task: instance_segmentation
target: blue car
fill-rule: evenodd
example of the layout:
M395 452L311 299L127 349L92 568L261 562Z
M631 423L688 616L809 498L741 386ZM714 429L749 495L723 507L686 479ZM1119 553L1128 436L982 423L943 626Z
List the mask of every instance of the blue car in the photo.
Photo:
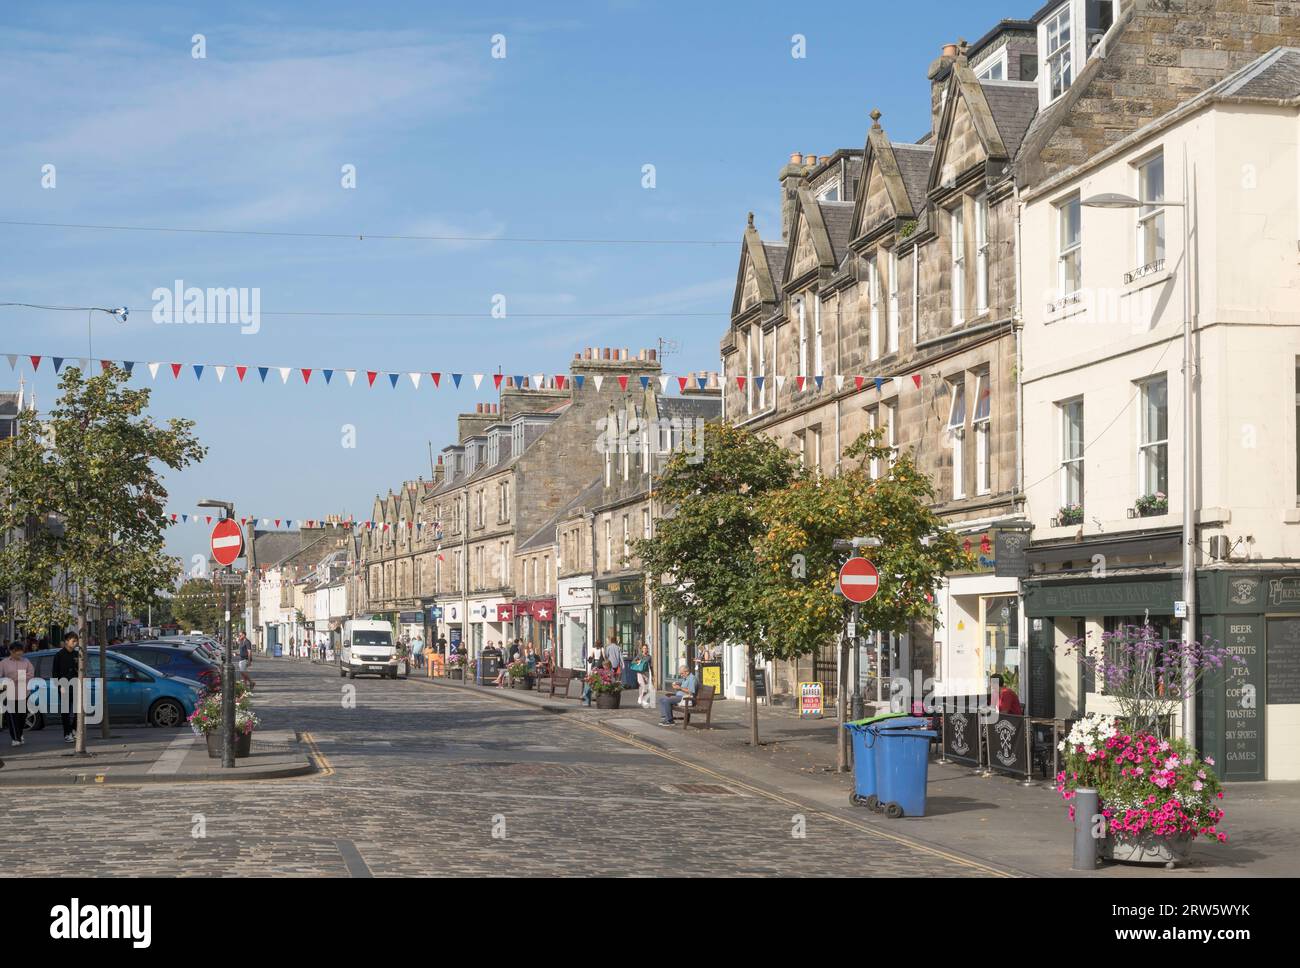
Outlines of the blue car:
M159 727L176 727L184 725L195 709L202 686L196 680L165 675L127 655L110 653L107 660L107 693L109 719L113 723L142 722ZM57 697L52 694L50 679L56 650L40 650L27 656L34 666L37 678L29 685L29 695L41 694L42 710L51 710ZM92 649L87 654L87 696L91 703L96 703L101 658L100 649ZM27 728L40 730L44 727L46 712L28 709Z
M125 655L170 678L181 678L194 680L210 691L219 691L221 678L220 666L212 661L197 645L181 645L155 640L144 640L110 645L110 653Z

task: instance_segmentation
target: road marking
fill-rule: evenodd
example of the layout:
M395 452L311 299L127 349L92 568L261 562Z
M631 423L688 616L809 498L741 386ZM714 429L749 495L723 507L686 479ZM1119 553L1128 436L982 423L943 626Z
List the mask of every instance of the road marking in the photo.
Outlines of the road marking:
M358 878L369 878L374 876L355 844L350 840L336 840L335 844L341 855L351 877Z
M326 777L334 775L335 771L329 761L319 749L310 732L303 731L301 735L302 741L308 748L310 756L315 763L319 772L318 775Z
M175 774L183 764L190 749L194 744L196 737L192 732L188 735L177 736L160 756L153 766L147 771L149 775L168 775Z
M875 837L889 841L981 872L991 876L1007 878L1019 876L1009 871L1005 871L987 864L971 860L928 845L820 810L808 808L798 802L687 760L671 753L608 729L599 724L576 720L572 720L577 725L597 732L624 743L635 745L671 761L717 779L732 786L744 788L758 795L791 807L807 815L823 817Z

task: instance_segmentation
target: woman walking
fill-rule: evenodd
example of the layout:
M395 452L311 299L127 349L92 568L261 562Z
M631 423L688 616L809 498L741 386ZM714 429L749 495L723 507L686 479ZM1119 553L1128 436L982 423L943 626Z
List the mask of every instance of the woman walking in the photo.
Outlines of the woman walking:
M11 647L9 655L0 662L0 683L7 689L7 695L4 701L6 707L5 716L11 737L11 745L16 747L24 744L23 733L26 717L26 691L28 686L35 678L35 670L30 661L25 658L22 644L16 641Z
M639 706L646 708L652 708L654 703L652 669L652 660L650 648L643 640L639 654L631 664L631 668L636 674L639 688L637 700Z

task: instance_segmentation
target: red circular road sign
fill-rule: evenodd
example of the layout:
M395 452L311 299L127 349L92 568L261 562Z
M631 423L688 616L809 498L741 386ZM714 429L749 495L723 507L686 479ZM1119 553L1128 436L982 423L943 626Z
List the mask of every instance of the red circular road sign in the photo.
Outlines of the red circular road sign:
M849 600L857 604L862 604L871 600L878 592L880 583L878 570L870 560L860 557L852 557L842 566L839 576L838 591Z
M214 526L211 536L211 548L214 559L222 566L230 566L243 553L243 538L239 527L232 519L223 519Z

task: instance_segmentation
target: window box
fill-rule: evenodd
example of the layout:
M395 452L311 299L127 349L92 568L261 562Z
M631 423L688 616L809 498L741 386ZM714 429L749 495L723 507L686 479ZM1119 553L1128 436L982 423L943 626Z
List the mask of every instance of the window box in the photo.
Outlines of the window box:
M1080 505L1071 505L1061 507L1058 512L1056 526L1061 527L1082 524L1084 519L1084 508Z
M1139 497L1135 503L1136 510L1139 517L1146 517L1163 515L1168 513L1168 498L1164 493L1158 492L1154 494Z

